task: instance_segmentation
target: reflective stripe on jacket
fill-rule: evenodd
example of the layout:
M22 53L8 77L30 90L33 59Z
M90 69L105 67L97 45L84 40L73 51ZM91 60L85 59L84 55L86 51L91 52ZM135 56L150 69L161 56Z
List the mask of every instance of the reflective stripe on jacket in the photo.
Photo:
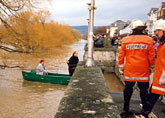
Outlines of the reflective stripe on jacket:
M155 64L155 54L153 45L152 38L145 35L130 35L122 40L122 46L121 46L118 58L118 64L119 66L124 64L124 60L126 59L125 65L124 68L124 81L142 82L149 82L149 68L150 66Z
M148 80L150 78L148 77L130 77L124 76L125 79L130 80L137 80L141 81L142 80Z
M152 92L157 94L164 95L165 95L165 85L163 86L162 87L159 83L160 78L162 74L163 70L165 70L165 44L161 45L159 45L157 49L157 57L155 69L154 77L153 81Z

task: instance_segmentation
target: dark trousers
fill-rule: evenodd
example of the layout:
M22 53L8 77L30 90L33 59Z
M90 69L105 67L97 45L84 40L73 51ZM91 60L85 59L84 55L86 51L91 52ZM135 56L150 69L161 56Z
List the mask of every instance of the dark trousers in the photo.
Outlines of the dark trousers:
M72 76L75 70L75 67L69 67L69 75Z
M143 107L143 112L149 113L150 112L151 112L155 104L159 98L161 96L159 94L151 93L150 98L149 99Z
M129 82L125 81L126 86L125 84L124 95L124 109L125 107L129 108L129 105L131 97L133 93L133 88L136 82ZM140 94L141 102L143 105L147 103L146 102L149 97L148 89L149 87L149 82L138 82L138 86L140 90Z

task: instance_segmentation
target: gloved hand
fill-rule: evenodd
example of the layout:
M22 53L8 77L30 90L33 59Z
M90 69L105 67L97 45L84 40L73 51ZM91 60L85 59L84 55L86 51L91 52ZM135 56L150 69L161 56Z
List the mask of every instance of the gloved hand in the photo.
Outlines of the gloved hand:
M162 87L163 86L165 85L165 71L164 69L160 78L159 83Z
M124 67L119 67L119 71L122 75L124 72Z

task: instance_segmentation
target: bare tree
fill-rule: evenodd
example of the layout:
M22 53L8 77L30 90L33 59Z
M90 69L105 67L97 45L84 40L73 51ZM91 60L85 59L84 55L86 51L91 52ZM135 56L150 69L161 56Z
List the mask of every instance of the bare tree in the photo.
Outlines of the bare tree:
M14 14L21 10L27 6L30 7L28 6L33 6L32 3L32 1L30 0L0 0L0 18L1 22L5 25L5 27L9 28L9 25L6 20L8 18L11 16L16 15Z
M0 18L1 24L3 24L6 29L7 29L9 33L10 31L10 34L12 34L14 40L15 38L16 42L16 43L21 42L20 36L21 37L25 34L22 34L15 29L11 26L14 23L9 22L9 18L14 17L18 17L17 14L23 11L35 9L37 8L36 5L37 4L40 2L42 1L39 0L0 0ZM44 26L45 19L43 17L41 22L43 23ZM41 0L43 1L41 2L47 1L51 1L49 0ZM0 47L2 49L4 49L4 47L2 48ZM10 48L9 50L11 51ZM20 52L22 51L17 51ZM7 49L6 47L5 49Z

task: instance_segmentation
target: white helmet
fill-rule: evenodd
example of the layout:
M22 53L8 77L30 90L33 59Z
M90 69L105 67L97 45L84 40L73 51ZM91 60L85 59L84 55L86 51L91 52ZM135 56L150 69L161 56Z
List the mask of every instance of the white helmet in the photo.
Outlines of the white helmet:
M157 30L161 30L165 31L165 20L159 19L161 20L156 21L154 25L154 31Z
M146 26L144 26L143 22L140 20L134 20L133 22L132 20L131 27L132 31L134 29L138 29L142 30L146 28Z

